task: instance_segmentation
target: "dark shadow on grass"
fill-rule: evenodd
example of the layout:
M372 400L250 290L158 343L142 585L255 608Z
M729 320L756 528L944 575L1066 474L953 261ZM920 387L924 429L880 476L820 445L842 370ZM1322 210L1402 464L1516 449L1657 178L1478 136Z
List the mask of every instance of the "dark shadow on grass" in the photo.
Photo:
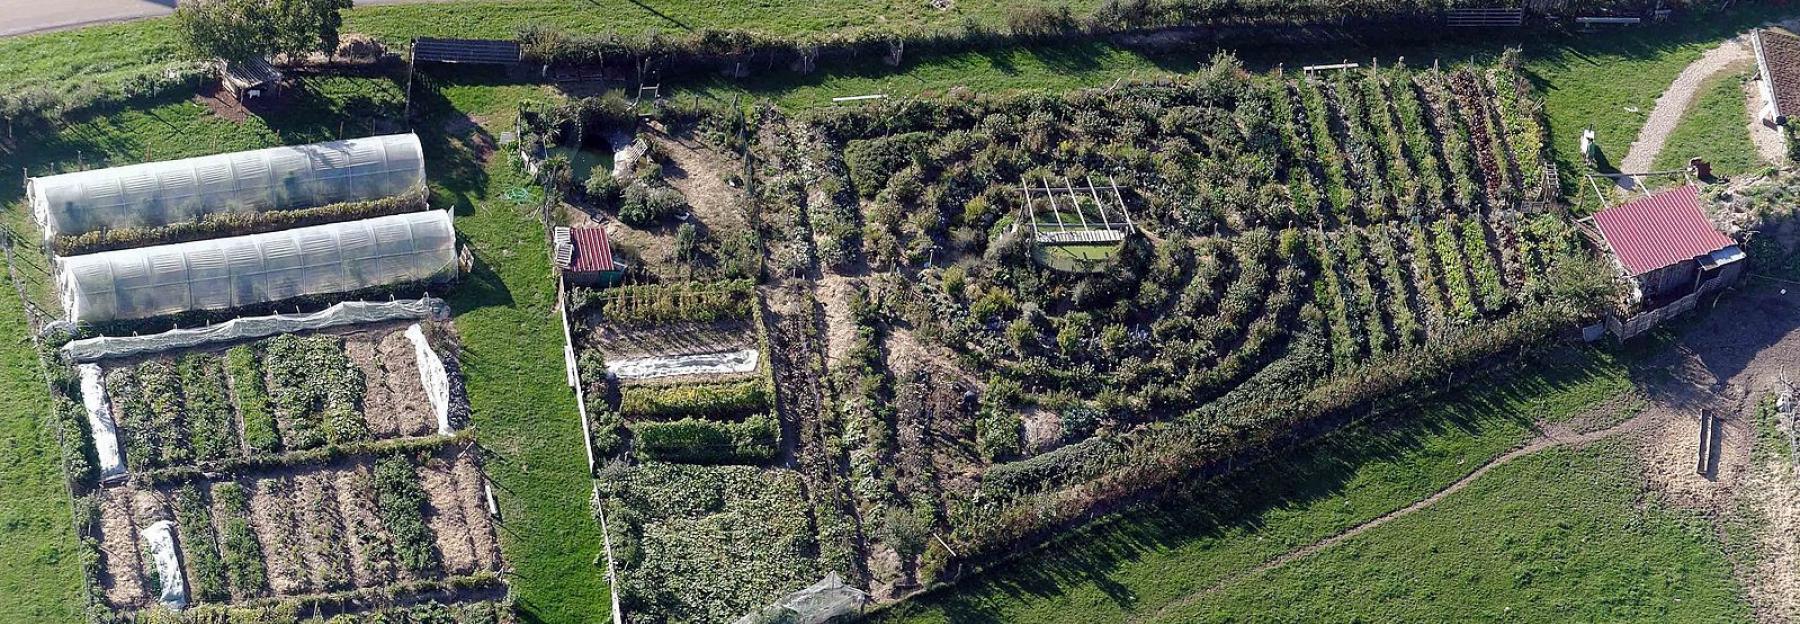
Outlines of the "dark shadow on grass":
M1606 372L1585 357L1558 363L1528 363L1523 373L1470 384L1469 389L1350 428L1294 450L1277 453L1278 459L1251 466L1225 477L1192 485L1162 501L1120 514L1056 540L1046 548L959 585L957 589L927 595L895 609L896 616L918 608L935 608L950 622L964 624L1005 622L1010 615L1002 608L1005 604L1056 597L1082 585L1093 585L1122 609L1135 610L1138 598L1116 575L1127 565L1153 554L1210 540L1255 539L1241 536L1263 529L1269 512L1311 505L1343 493L1359 467L1379 462L1394 462L1425 449L1428 441L1448 434L1489 435L1528 428L1539 414L1526 409L1532 399L1565 390ZM1193 559L1191 566L1202 569L1207 562Z

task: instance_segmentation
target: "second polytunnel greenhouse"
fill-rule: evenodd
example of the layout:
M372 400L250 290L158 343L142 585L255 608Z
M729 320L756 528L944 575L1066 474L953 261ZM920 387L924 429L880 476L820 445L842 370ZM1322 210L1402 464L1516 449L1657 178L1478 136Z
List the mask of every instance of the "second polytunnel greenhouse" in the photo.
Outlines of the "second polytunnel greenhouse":
M416 134L399 134L264 149L69 173L28 180L29 203L47 238L110 229L159 226L193 220L215 213L298 209L401 195L425 186L424 154Z
M458 262L451 214L439 209L237 237L114 251L62 258L58 262L58 283L69 320L93 322L147 318L196 310L218 310L280 301L305 296L349 292L379 286L453 278Z

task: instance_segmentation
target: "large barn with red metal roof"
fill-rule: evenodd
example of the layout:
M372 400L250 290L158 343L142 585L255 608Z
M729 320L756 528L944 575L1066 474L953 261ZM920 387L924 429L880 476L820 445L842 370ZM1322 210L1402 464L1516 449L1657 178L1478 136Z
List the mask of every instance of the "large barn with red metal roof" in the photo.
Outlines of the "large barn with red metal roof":
M1719 232L1707 217L1700 203L1697 187L1686 186L1645 197L1603 210L1593 216L1593 223L1622 272L1636 287L1634 299L1643 303L1645 308L1654 308L1704 289L1708 291L1737 279L1742 270L1744 254L1732 239Z

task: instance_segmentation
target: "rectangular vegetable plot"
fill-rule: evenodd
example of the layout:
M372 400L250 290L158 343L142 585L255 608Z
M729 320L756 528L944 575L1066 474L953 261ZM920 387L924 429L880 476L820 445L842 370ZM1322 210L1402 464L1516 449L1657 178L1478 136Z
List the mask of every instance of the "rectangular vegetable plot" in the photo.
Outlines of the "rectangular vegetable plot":
M133 473L197 466L225 466L280 454L387 439L426 436L439 432L439 420L420 375L414 343L405 336L406 324L389 324L329 333L291 334L226 348L167 353L133 360L101 362L112 415L120 426L126 463Z
M95 512L86 538L96 558L96 578L106 606L124 612L154 607L168 581L159 577L138 545L141 530L161 520L174 520L186 597L199 605L221 605L263 599L326 595L351 596L361 592L440 593L456 599L500 591L496 574L503 567L493 522L487 512L477 452L457 442L437 448L354 457L334 462L260 471L221 479L156 486L109 488L94 494Z
M627 286L599 291L575 290L572 313L581 328L576 340L589 412L596 415L600 438L615 439L628 434L637 459L702 464L759 464L774 460L780 445L780 428L774 416L774 389L757 294L749 281L691 282ZM621 444L610 444L598 450L604 455L614 454Z

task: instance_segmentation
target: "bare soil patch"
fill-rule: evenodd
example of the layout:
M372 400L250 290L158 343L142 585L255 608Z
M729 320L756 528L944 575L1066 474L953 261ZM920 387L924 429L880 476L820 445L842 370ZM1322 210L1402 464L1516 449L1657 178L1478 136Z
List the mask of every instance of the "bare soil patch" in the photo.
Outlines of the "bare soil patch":
M621 329L607 323L596 314L583 320L586 343L599 349L610 359L708 354L752 348L757 344L755 331L750 322L743 320L724 321L712 323L681 323Z
M417 359L412 342L405 337L403 329L375 332L361 332L345 336L346 354L363 371L365 382L364 415L375 438L406 437L428 435L436 431L436 415L425 392L417 365Z
M138 538L139 525L136 520L132 491L119 489L106 489L99 494L99 538L102 555L102 577L96 580L105 590L106 601L112 608L141 608L149 605L151 599L143 572L145 568Z

